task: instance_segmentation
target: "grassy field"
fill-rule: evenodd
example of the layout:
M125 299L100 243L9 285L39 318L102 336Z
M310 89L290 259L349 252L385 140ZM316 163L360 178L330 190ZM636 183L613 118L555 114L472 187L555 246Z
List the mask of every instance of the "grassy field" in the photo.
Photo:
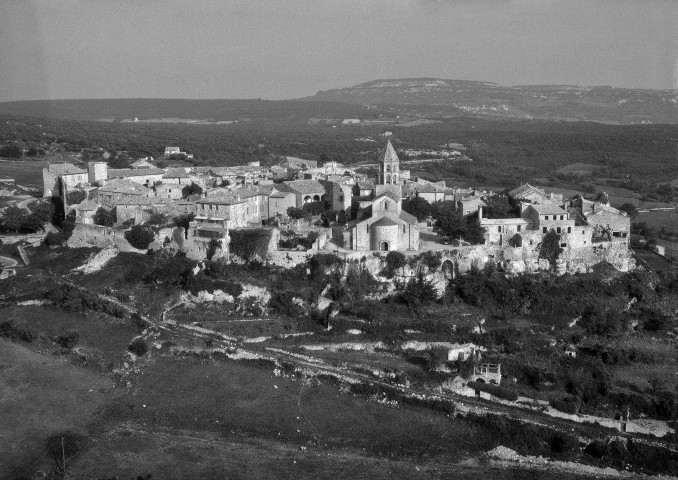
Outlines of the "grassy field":
M20 345L0 339L0 437L0 478L9 479L25 474L30 478L35 470L49 466L50 460L45 451L45 439L50 435L67 430L83 431L95 412L114 395L112 381L85 369L73 366L61 358L36 353Z
M129 319L118 319L102 313L90 312L86 314L66 312L53 307L37 306L24 306L1 309L3 320L13 321L15 325L40 334L45 340L49 340L70 330L74 330L79 333L78 350L90 365L109 371L115 366L126 351L131 339L138 335L138 330Z
M660 230L663 226L668 230L678 231L678 212L674 211L651 211L641 213L640 212L633 222L644 222L655 229Z

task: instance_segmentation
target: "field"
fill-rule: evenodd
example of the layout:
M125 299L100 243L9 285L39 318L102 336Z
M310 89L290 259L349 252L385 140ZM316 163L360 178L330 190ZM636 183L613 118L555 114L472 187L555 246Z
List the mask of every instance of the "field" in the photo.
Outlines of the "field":
M652 211L639 213L633 222L644 222L659 231L663 227L670 231L678 231L678 212L674 210L675 211Z
M0 478L13 478L26 472L30 478L34 470L50 464L51 460L46 454L45 439L50 435L68 430L83 430L97 410L116 395L113 382L110 378L100 376L90 371L72 365L62 358L37 353L17 344L0 339L0 423L2 430L0 437Z

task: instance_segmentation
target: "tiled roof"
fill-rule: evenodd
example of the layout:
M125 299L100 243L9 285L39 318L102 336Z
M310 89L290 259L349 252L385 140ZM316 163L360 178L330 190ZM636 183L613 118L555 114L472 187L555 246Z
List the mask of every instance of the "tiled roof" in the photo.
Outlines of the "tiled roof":
M226 205L232 205L242 203L245 201L242 197L232 193L226 193L218 195L210 196L199 200L195 203L199 204L203 204Z
M376 202L380 199L386 197L398 202L400 199L397 194L391 191L386 191L384 192L374 199L374 202Z
M109 181L103 186L98 189L99 192L114 193L131 193L135 194L144 195L150 190L143 186L131 181L124 179L114 179Z
M89 211L96 210L100 205L100 204L97 200L93 199L87 199L80 203L76 208L77 211Z
M157 168L147 168L143 169L108 169L108 178L121 178L141 176L156 175L163 175L166 173L162 170Z
M407 212L403 211L401 211L399 215L399 218L404 221L410 224L417 224L417 218L413 215Z
M130 164L131 167L136 168L155 168L155 166L146 160L140 159Z
M371 224L371 227L390 226L397 226L401 225L401 223L390 217L386 216L382 217L382 218Z
M537 204L533 204L529 206L531 206L537 213L541 215L556 214L564 214L568 213L561 207L555 205Z
M286 185L296 192L303 195L306 194L316 194L321 192L325 193L325 188L319 181L315 180L296 180L294 181L284 182Z
M508 192L508 196L515 197L519 195L524 195L528 193L533 192L546 196L545 191L537 187L532 186L526 183L526 184L520 186Z
M178 168L174 168L172 169L168 169L168 170L163 176L163 178L189 178L189 176L185 171L184 169Z
M87 171L79 168L72 164L66 163L62 164L52 164L48 166L48 172L58 175L81 174L87 173Z

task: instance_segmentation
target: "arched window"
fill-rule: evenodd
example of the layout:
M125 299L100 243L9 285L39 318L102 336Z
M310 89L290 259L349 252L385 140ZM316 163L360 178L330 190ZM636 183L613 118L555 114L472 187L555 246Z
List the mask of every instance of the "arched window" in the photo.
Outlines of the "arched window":
M387 164L386 166L385 164L385 170L386 172L390 172L391 170L391 166Z
M391 182L391 177L390 175L386 175L385 178L385 184L390 184Z
M386 201L384 201L382 206L382 210L388 210L388 202Z

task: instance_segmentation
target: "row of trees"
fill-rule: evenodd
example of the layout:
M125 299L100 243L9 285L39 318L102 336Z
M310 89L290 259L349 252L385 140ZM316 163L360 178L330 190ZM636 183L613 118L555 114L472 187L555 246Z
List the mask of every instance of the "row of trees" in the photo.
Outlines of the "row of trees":
M32 211L14 206L8 207L0 216L0 232L5 233L33 233L43 230L46 223L51 223L55 212L55 207L50 201L39 201Z

